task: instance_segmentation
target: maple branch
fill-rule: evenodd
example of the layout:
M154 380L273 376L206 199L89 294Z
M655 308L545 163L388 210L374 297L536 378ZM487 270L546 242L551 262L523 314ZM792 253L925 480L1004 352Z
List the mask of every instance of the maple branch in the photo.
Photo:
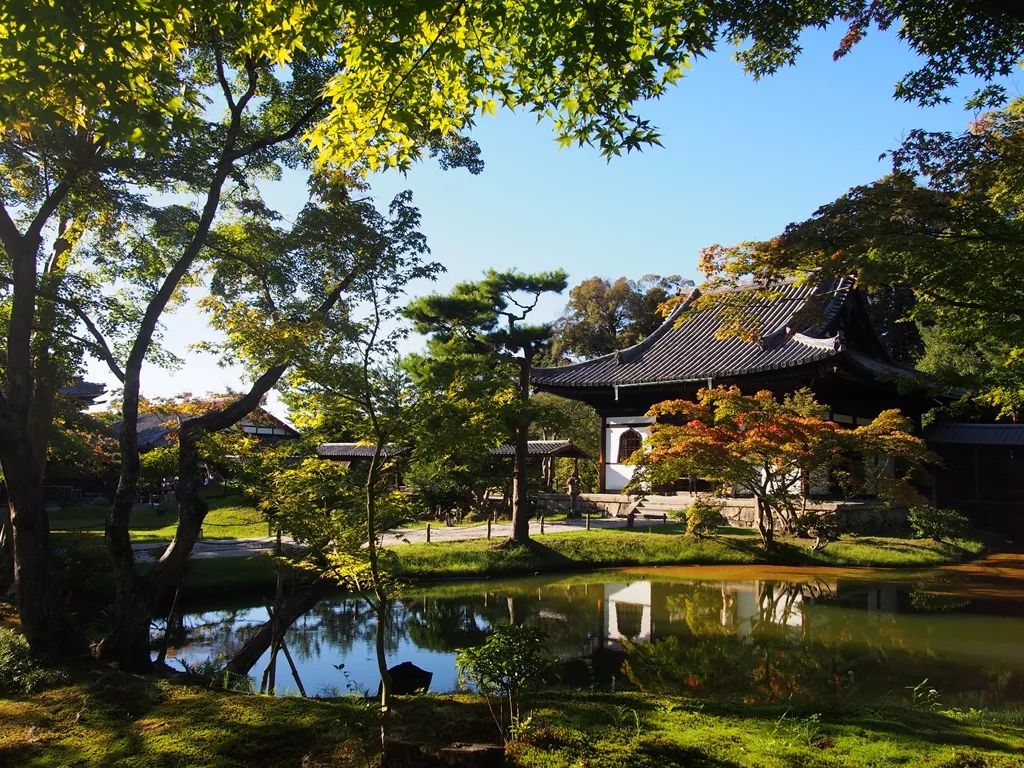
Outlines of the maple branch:
M90 345L102 360L107 363L108 367L123 385L125 378L125 374L100 329L84 309L75 302L67 300L61 302L70 308L86 327L95 341Z

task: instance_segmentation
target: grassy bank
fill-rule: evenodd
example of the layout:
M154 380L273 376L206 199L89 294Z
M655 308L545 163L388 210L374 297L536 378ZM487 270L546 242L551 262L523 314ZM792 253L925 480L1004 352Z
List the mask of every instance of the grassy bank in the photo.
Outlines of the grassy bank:
M729 534L710 539L692 539L676 533L636 533L621 529L537 536L529 547L505 548L500 540L478 540L424 544L403 544L392 547L394 575L411 582L450 578L481 578L510 577L541 573L569 573L612 567L703 564L748 565L762 564L846 567L925 568L958 562L980 556L984 550L980 542L966 540L951 544L903 538L862 537L840 540L814 552L808 540L782 541L776 551L766 555L755 535ZM276 576L274 561L264 556L196 560L191 563L185 586L193 593L264 594L273 589Z
M537 697L525 740L509 749L510 766L556 768L582 766L656 768L668 765L740 767L910 766L1006 768L1019 765L1024 743L1024 710L924 711L892 706L873 709L847 707L802 709L666 697L635 693L605 694L559 692ZM148 680L97 669L77 672L69 684L29 697L0 697L0 766L30 768L148 768L152 767L229 768L259 764L265 768L374 765L376 761L376 716L372 707L358 699L310 700L226 693L170 681ZM435 747L458 741L495 741L495 729L483 701L471 696L431 695L399 700L395 709L394 735Z
M754 534L735 530L709 539L686 538L675 527L656 525L647 533L618 529L537 536L530 547L505 548L500 539L422 544L400 544L390 548L392 571L401 579L411 582L450 578L483 578L510 577L541 573L569 573L612 567L671 565L798 565L807 566L927 568L977 557L984 551L981 543L972 540L943 545L929 540L873 537L846 538L815 552L806 540L783 540L775 551L766 555ZM108 558L101 534L63 529L54 533L53 541L64 565L64 580L76 597L72 607L88 625L108 603L112 588ZM214 599L220 596L247 597L269 595L275 587L276 565L271 558L261 555L243 557L192 559L185 583L188 596Z
M708 539L691 538L653 526L650 533L610 530L548 535L536 538L529 547L504 547L500 541L479 540L425 544L403 544L393 548L396 574L408 579L515 575L531 573L568 571L620 566L714 564L753 564L922 568L957 562L980 555L984 549L980 542L965 540L949 543L903 538L869 537L847 537L814 551L811 541L798 539L782 540L773 552L765 553L755 535L732 533Z
M266 520L258 510L239 495L206 498L210 510L204 521L202 532L203 537L209 539L222 539L266 537L268 533ZM75 533L103 535L105 522L110 507L76 506L49 513L51 530L60 533ZM176 525L176 515L162 512L154 507L139 507L132 512L131 537L133 541L168 541L173 538Z

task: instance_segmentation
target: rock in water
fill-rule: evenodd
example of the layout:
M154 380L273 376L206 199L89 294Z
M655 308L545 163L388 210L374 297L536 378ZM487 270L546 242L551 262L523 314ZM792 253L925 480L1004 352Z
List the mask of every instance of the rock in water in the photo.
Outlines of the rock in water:
M432 672L424 670L410 662L403 662L388 669L392 682L392 695L408 695L428 690L432 680Z

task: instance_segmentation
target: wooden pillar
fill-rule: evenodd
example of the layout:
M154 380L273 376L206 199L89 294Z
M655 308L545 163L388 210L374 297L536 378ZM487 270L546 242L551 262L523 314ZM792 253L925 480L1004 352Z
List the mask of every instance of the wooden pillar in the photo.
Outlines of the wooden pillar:
M599 490L602 494L606 492L606 453L607 431L607 421L605 417L601 415L600 420L600 437L598 458Z

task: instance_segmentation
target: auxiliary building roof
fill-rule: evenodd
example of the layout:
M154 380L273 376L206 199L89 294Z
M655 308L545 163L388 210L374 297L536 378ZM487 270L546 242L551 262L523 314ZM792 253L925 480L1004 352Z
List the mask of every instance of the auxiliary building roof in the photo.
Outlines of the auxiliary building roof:
M733 337L717 338L725 309L721 302L700 309L693 306L700 293L697 289L648 337L634 346L595 359L560 367L534 369L531 382L542 388L610 387L618 385L693 382L798 367L843 355L845 346L837 321L845 303L851 298L852 279L802 283L787 282L772 290L772 296L766 298L750 293L743 317L761 332L759 340L749 341ZM898 370L886 360L865 360L865 364L876 362L879 367ZM738 297L745 295L742 289L729 293Z
M590 459L589 454L570 440L529 440L527 446L527 455L533 457L560 457ZM515 456L515 445L506 444L490 449L490 454L497 456Z

